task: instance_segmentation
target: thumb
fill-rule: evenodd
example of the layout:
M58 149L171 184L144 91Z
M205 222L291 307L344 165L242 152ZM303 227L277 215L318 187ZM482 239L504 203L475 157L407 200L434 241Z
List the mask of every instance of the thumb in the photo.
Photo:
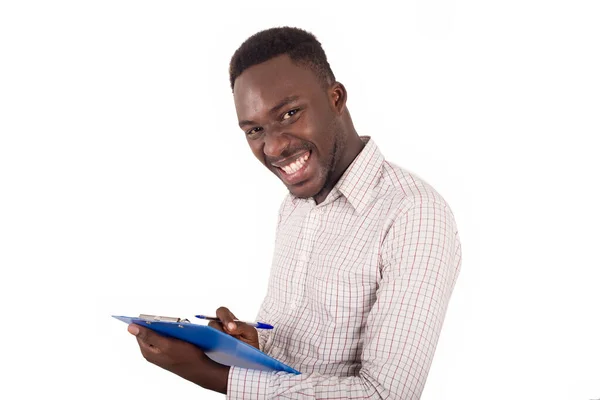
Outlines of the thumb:
M139 335L140 331L139 327L135 324L129 324L127 330L128 328L128 332L135 336L137 336Z
M150 330L133 323L128 326L128 330L132 335L136 336L139 340L146 341L148 338Z

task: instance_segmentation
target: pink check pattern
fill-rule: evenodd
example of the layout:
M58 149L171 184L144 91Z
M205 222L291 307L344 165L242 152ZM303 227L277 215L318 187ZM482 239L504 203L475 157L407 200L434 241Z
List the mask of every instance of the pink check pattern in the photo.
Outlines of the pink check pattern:
M428 374L450 297L460 269L461 248L453 214L444 199L429 185L412 174L386 161L371 138L361 137L366 144L323 203L316 205L313 199L300 199L288 194L280 209L273 262L267 293L256 319L274 325L274 330L259 330L260 349L303 373L296 375L281 372L271 373L234 367L230 370L227 397L232 399L416 399L420 397Z

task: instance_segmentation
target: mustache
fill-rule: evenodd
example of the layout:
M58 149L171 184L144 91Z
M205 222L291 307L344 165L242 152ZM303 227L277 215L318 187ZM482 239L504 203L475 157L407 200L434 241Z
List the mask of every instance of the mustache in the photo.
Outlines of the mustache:
M309 151L311 150L311 146L307 144L303 144L302 146L299 146L292 149L286 149L277 157L269 157L265 156L265 161L269 164L276 163L286 159L294 155L305 151Z

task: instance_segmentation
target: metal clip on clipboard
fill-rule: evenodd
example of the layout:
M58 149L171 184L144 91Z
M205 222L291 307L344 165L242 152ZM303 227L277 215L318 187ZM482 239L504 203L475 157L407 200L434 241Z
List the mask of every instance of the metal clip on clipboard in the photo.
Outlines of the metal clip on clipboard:
M164 322L185 323L190 323L189 319L185 319L174 317L159 316L146 314L140 314L138 318L142 319L149 325L153 322ZM183 326L179 325L179 327L183 328Z

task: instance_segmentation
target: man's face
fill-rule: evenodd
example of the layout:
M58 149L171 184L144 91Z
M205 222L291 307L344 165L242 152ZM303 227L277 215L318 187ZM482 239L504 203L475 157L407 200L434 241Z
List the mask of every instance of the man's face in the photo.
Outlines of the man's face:
M255 156L271 171L281 179L293 195L303 198L313 197L319 193L326 185L330 185L331 176L344 147L344 142L338 122L339 114L336 110L334 94L326 91L313 71L308 68L294 64L286 54L246 69L236 80L234 86L234 99L239 123Z

